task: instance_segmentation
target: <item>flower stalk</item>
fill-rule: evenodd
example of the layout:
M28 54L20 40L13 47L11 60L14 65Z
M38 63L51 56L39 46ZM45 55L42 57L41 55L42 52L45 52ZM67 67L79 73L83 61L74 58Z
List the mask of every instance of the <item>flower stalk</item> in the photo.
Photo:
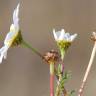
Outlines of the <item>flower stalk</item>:
M56 87L56 93L55 93L55 96L60 96L60 87L58 83L57 87ZM58 82L59 83L59 82Z
M64 71L64 65L63 60L64 62L65 51L63 47L60 51L61 53L61 71L62 75Z
M91 55L88 66L85 73L82 84L81 85L79 91L78 96L82 96L82 95L86 82L91 69L92 64L95 56L96 50L96 41L95 41L93 49Z
M54 96L54 63L50 63L50 96Z
M57 60L58 62L59 56L59 55L57 51L53 50L50 51L45 53L44 58L45 61L49 64L50 68L50 96L54 96L54 76L56 69L55 68L55 64Z
M25 41L23 39L22 41L22 45L23 45L28 48L33 52L42 58L45 58L41 55L42 54L38 52L38 51Z

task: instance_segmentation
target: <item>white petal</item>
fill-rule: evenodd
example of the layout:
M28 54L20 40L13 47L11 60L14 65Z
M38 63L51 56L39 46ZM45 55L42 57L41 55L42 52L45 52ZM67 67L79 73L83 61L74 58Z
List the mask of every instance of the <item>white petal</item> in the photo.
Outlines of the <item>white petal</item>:
M59 40L63 40L65 34L65 30L63 28L60 32Z
M16 32L9 32L6 36L5 41L4 39L4 43L5 45L12 40L12 39L16 34ZM9 44L9 46L10 46L10 45Z
M0 49L0 63L2 63L3 58L6 59L7 55L7 51L9 47L5 45Z
M1 49L0 47L0 55L1 53L4 49L4 45Z
M14 24L11 24L10 29L11 32L15 31L15 27Z
M70 34L69 33L65 33L66 37L69 38L70 36Z
M19 19L18 15L19 13L19 8L20 4L19 3L13 13L13 22L14 26L20 26L18 25Z
M63 36L63 40L69 41L70 35L69 33L65 33L64 38Z
M57 34L56 33L54 28L53 30L53 34L56 41L58 40Z
M19 8L20 4L19 3L13 13L13 24L11 24L10 28L10 32L7 34L5 39L4 42L5 45L12 40L12 39L17 33L18 31L19 33L19 20L18 16L19 12Z
M0 65L2 62L3 58L3 54L1 54L0 57Z
M70 39L71 43L77 36L77 34L73 34L75 35L71 35Z
M8 58L7 57L7 52L8 51L4 52L4 59Z
M60 31L56 32L56 33L58 40L60 39L61 31Z

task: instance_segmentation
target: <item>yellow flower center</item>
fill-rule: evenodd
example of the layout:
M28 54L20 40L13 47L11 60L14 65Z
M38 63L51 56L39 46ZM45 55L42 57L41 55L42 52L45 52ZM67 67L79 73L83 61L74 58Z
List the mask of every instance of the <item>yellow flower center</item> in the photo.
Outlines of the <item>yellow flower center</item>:
M68 49L71 44L71 42L64 40L60 40L56 42L58 43L57 44L60 49L64 48L63 49L65 50Z
M15 35L11 36L10 37L8 41L6 41L6 45L12 46L16 46L20 44L22 40L21 29L20 31L17 27L16 29L13 24L12 24L10 28L10 32L15 32L13 34Z

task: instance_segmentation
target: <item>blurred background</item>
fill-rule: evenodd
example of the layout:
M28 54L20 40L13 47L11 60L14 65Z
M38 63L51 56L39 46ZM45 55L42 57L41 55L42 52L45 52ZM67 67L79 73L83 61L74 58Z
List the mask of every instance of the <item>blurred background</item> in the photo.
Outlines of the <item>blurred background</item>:
M53 28L57 30L61 30L61 28L64 28L66 32L69 32L73 34L77 32L78 36L74 41L66 54L64 62L65 64L65 70L73 71L72 72L72 77L66 85L67 90L75 89L77 91L76 92L75 96L77 96L77 93L84 75L90 56L92 48L94 43L90 40L91 32L96 31L96 0L20 0L22 1L16 0L0 0L0 33L3 37L3 39L6 35L12 22L12 16L14 8L16 8L17 5L20 1L20 25L22 32L23 38L28 42L35 48L36 48L43 54L47 51L54 49L58 50L56 43L54 40L52 32ZM19 47L11 48L8 52L8 56L6 60L3 60L3 62L0 66L0 96L49 96L49 65L42 61L40 57L33 53L29 50L20 46ZM95 76L96 70L96 59L95 59L84 91L83 96L95 96L96 94L96 74ZM0 40L0 46L2 47L3 45L3 40Z

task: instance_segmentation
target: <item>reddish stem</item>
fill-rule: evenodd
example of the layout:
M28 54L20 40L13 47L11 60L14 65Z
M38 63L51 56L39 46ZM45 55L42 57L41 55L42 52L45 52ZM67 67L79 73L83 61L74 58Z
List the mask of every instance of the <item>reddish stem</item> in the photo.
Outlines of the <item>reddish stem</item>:
M50 96L54 96L54 63L51 63L50 66Z
M52 74L50 74L50 96L54 96L54 75Z

